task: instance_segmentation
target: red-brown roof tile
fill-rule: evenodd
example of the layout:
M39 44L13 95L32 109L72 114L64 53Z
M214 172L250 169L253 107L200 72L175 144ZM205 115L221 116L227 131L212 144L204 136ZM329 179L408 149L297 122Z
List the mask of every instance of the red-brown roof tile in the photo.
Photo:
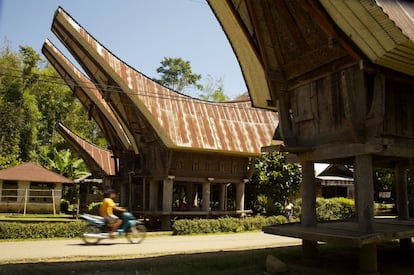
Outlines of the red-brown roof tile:
M9 168L0 170L0 180L13 180L20 181L41 182L66 183L73 183L73 181L63 176L37 165L30 162L28 162Z

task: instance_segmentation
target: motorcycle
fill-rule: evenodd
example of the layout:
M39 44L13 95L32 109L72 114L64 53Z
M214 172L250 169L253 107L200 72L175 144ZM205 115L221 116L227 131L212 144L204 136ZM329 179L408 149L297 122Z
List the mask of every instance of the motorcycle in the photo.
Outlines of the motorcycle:
M82 240L87 244L98 244L101 240L106 239L113 238L110 234L111 230L110 226L103 217L89 214L81 214L80 217L81 218L88 222L88 223L84 229L82 236ZM135 244L139 244L145 239L147 230L144 224L140 221L136 219L132 213L128 212L122 212L122 223L117 231L119 237L125 235L129 242Z

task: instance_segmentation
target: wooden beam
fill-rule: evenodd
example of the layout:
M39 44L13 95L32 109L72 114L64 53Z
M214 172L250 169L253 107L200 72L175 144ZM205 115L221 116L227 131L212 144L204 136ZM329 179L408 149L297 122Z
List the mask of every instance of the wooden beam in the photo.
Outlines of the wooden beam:
M360 233L372 233L375 231L373 226L374 216L374 194L373 177L373 173L372 156L368 154L364 155L360 155L355 157L354 174L356 189L356 209L359 228Z
M323 146L318 147L313 151L301 153L297 153L298 157L302 161L312 161L316 162L320 160L339 159L348 158L356 156L356 155L373 154L381 153L383 149L381 144L365 143L367 144L357 143L351 144L330 144ZM288 146L285 150L290 151Z

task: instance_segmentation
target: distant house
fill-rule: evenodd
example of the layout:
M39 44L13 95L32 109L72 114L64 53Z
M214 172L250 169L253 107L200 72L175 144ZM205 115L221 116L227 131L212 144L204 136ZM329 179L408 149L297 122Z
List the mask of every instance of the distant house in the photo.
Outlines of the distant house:
M62 184L72 184L73 181L58 174L30 162L28 162L17 166L0 170L0 212L42 213L55 213L60 211L60 202L62 194Z
M330 164L321 172L316 175L316 177L320 182L322 191L322 195L324 198L341 197L355 199L355 188L353 175L353 171L346 166L341 164Z

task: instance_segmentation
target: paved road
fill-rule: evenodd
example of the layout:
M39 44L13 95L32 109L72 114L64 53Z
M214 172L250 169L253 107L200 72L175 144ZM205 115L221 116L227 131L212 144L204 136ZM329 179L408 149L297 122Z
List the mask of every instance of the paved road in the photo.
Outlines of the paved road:
M81 239L61 240L35 241L0 242L0 263L27 262L52 261L55 260L64 261L68 261L80 258L86 258L89 260L100 257L111 256L126 258L135 258L161 255L184 254L199 252L211 252L266 248L296 245L302 244L300 239L277 236L259 232L257 233L248 233L190 236L149 236L140 244L130 244L125 238L113 239L106 239L97 245L84 245Z

